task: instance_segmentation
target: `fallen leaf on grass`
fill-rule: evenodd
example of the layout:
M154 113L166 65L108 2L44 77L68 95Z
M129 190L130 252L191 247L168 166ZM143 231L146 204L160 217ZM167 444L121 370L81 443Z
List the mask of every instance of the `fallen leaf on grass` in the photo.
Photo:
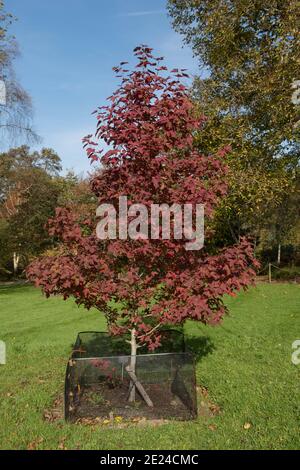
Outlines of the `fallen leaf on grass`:
M37 439L36 440L29 443L27 447L27 450L36 450L39 444L43 442L43 437L41 437Z
M134 423L138 423L142 418L143 417L135 417L134 419L133 417L131 421Z
M51 408L45 409L43 413L43 417L45 421L52 422L57 421L63 419L64 415L63 406L63 395L58 395L60 396L56 397L52 403Z
M95 417L97 418L81 418L77 419L75 423L78 424L88 426L93 426L99 424L101 424L101 418L99 417Z
M209 425L208 427L211 431L215 431L217 428L217 426L213 424Z
M67 450L67 446L66 448L65 443L66 437L63 437L60 441L58 447L59 450Z

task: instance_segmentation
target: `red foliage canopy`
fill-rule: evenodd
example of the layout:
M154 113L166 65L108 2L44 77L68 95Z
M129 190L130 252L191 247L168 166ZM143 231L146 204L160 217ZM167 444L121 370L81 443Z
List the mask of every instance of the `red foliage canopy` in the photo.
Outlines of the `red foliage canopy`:
M41 287L47 296L60 293L66 298L73 295L78 303L88 308L95 307L105 313L112 334L121 334L135 329L139 344L147 343L151 350L159 345L161 327L168 324L181 325L187 318L215 324L221 320L226 310L222 299L225 294L233 295L237 291L248 286L253 280L258 262L254 259L252 247L244 238L238 245L211 252L209 239L214 235L207 229L204 249L197 251L186 251L185 246L186 240L141 240L98 240L95 231L96 219L79 223L68 209L57 208L56 217L49 221L49 232L61 242L59 255L35 260L28 269L28 277ZM142 45L134 50L137 60L136 68L131 72L124 68L125 62L114 69L122 79L121 85L109 99L110 104L96 109L97 127L95 136L89 135L83 139L88 156L93 161L100 161L102 167L91 182L91 187L101 203L110 203L118 207L118 196L128 196L128 204L141 203L148 207L153 203L205 204L205 214L207 222L211 219L218 202L226 193L224 178L227 169L221 158L229 149L224 149L215 156L203 156L193 149L193 133L199 130L204 119L196 115L186 87L181 83L180 78L186 76L185 71L174 69L169 75L166 68L160 64L162 59L153 57L151 48ZM99 146L99 140L103 140L112 149L105 152Z

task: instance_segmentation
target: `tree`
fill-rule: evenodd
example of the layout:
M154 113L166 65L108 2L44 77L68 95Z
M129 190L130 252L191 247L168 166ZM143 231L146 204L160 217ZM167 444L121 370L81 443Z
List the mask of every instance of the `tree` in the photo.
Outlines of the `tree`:
M33 174L38 174L42 172L46 173L50 176L57 176L62 169L60 157L55 152L53 149L44 148L39 151L30 152L30 148L24 144L22 147L13 148L6 152L0 153L0 204L4 204L9 201L11 195L18 192L18 197L16 196L19 202L21 194L27 192L32 182Z
M144 238L139 217L140 210L135 204L142 204L148 209L154 204L205 204L206 220L210 220L219 201L227 191L224 182L225 165L221 161L226 149L220 150L216 156L205 157L193 148L193 133L201 126L203 118L196 117L187 89L179 82L186 72L175 69L167 76L167 69L161 63L162 58L153 57L151 47L136 47L137 66L132 72L124 68L124 62L114 69L122 78L121 85L109 99L109 105L96 109L97 125L95 136L89 135L83 139L89 159L101 162L102 170L93 177L91 188L100 203L110 203L118 210L119 196L127 196L130 209L129 219L138 233L135 238L117 239L98 240L95 230L96 219L78 222L70 210L58 208L55 217L49 221L50 234L61 240L60 253L53 257L44 257L33 262L27 270L29 279L42 288L46 295L74 296L77 304L89 308L94 307L105 313L110 333L122 335L130 334L132 360L131 365L134 369L136 349L145 343L153 351L160 343L160 330L167 325L182 325L187 318L217 325L227 311L222 299L225 293L232 295L252 282L256 263L251 245L244 238L238 244L216 252L210 252L209 240L213 234L207 230L205 248L201 250L186 250L186 239ZM99 138L112 148L105 152L99 147ZM117 214L118 223L124 223L123 214ZM129 399L134 400L134 387ZM147 232L152 229L148 219ZM172 233L176 229L173 220Z
M92 175L85 177L81 177L77 175L72 171L68 171L66 175L60 178L61 188L61 192L59 197L58 204L61 207L66 207L70 209L78 221L87 219L88 217L92 217L95 213L97 206L97 197L90 191L90 182Z
M61 169L59 156L51 149L44 148L39 152L31 152L27 146L12 149L5 153L0 154L0 218L1 222L0 255L2 267L7 273L8 260L12 259L14 275L18 270L21 257L23 266L27 264L29 258L42 252L53 243L44 227L49 217L54 214L54 210L58 203L59 197L62 192L62 186L58 174Z
M231 165L227 174L228 192L221 204L214 221L216 231L219 235L221 244L230 240L238 241L241 236L246 234L251 235L255 241L255 245L260 242L262 230L270 229L270 223L273 219L275 214L284 203L285 195L294 191L294 181L284 168L279 168L275 171L264 172L260 169L255 167L248 167L247 171L235 167Z
M295 181L291 188L283 197L280 204L274 209L271 220L269 222L268 226L265 224L262 228L262 234L260 246L260 252L269 247L277 247L277 264L281 265L281 253L282 245L288 244L292 241L294 247L299 249L299 226L300 204L300 179L299 175L295 175Z
M54 245L53 237L50 237L45 227L46 222L54 213L55 207L57 206L60 193L60 187L57 180L44 173L40 172L33 181L27 196L18 206L15 214L10 217L8 227L10 235L10 245L19 260L22 256L23 266L26 266L31 258L43 252L48 248ZM18 266L15 266L15 275Z
M10 36L8 31L9 27L14 20L13 15L4 11L4 2L0 0L0 79L1 97L4 98L0 100L0 133L2 138L8 137L13 138L21 137L25 136L30 141L38 141L38 136L34 131L32 125L32 106L30 96L17 81L13 67L13 63L18 54L18 45L14 37Z
M69 207L79 218L87 219L88 214L96 213L96 199L90 191L89 179L80 178L70 171L64 176L60 175L61 163L59 156L51 149L44 148L39 151L31 152L28 146L21 146L0 154L0 268L5 277L12 274L11 267L15 275L20 271L20 267L24 268L32 258L46 251L56 251L56 240L50 236L45 228L45 224L49 218L54 215L55 206Z
M184 35L186 43L190 44L202 68L206 70L206 74L195 79L193 93L201 113L208 117L205 128L198 135L198 145L205 153L214 153L222 143L230 144L232 149L227 160L230 167L229 194L226 203L226 209L222 214L222 225L229 225L236 238L242 233L257 235L263 221L270 218L278 206L282 204L286 192L294 190L295 181L294 174L299 164L299 101L297 92L300 54L299 21L299 6L297 0L278 1L232 0L169 0L169 10L175 29ZM249 188L252 195L249 201Z

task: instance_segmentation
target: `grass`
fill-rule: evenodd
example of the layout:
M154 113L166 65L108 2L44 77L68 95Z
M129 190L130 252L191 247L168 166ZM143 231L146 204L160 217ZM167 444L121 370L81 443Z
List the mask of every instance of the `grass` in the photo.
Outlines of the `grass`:
M43 410L50 406L56 396L63 389L65 368L71 345L79 331L92 329L100 330L105 328L104 318L97 312L78 309L72 301L63 301L57 298L46 300L39 291L30 286L0 287L0 314L1 326L0 339L5 341L7 346L7 364L0 366L0 393L1 397L0 414L0 449L55 449L59 448L104 449L295 449L300 447L299 427L300 409L299 392L300 366L291 364L292 342L300 337L300 285L284 284L269 285L261 283L258 287L227 301L231 312L222 325L214 328L190 322L186 326L186 332L190 346L197 354L197 381L207 388L211 399L221 407L221 414L208 418L200 417L194 422L175 422L157 427L117 429L66 424L62 420L51 423L43 420Z

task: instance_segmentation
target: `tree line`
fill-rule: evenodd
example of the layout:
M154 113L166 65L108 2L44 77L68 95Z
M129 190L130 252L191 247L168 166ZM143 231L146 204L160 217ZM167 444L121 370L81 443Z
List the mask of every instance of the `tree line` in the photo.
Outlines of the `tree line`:
M194 133L194 147L207 155L212 155L225 145L231 148L226 156L228 193L217 210L213 222L214 242L217 247L228 246L245 236L254 240L256 256L265 261L300 264L299 180L299 135L300 131L299 68L300 57L299 16L297 0L270 0L264 3L253 0L194 0L168 0L168 12L175 30L181 34L185 43L190 46L199 62L199 75L195 77L190 92L199 116L205 116L200 131ZM34 152L25 144L0 154L0 268L2 276L11 276L21 271L33 257L54 247L56 242L45 229L45 223L54 213L56 206L71 206L80 212L93 210L96 203L89 188L89 181L70 173L62 177L60 157L51 148ZM0 128L7 138L18 137L24 139L37 138L32 126L30 98L14 77L13 62L18 50L16 42L9 34L9 26L13 19L12 15L4 12L4 5L0 0L0 77L7 85L7 106L0 105Z
M0 277L4 279L21 274L30 261L35 257L54 248L56 244L54 238L49 236L46 225L49 218L54 215L57 206L70 207L80 214L86 215L97 207L90 192L88 181L70 172L63 176L61 174L61 161L58 155L51 149L44 148L40 151L31 151L27 145L12 149L5 153L0 154Z
M282 245L299 246L299 201L299 148L300 125L299 73L300 51L299 22L299 3L295 0L262 2L253 0L194 0L168 0L168 10L174 27L192 49L202 71L194 80L192 94L200 112L207 117L206 123L196 138L196 145L208 153L212 153L223 144L229 144L232 150L228 155L229 172L228 176L229 194L224 200L216 219L217 232L221 242L238 239L242 235L252 236L257 247L257 252L281 263ZM296 261L296 253L289 259Z

